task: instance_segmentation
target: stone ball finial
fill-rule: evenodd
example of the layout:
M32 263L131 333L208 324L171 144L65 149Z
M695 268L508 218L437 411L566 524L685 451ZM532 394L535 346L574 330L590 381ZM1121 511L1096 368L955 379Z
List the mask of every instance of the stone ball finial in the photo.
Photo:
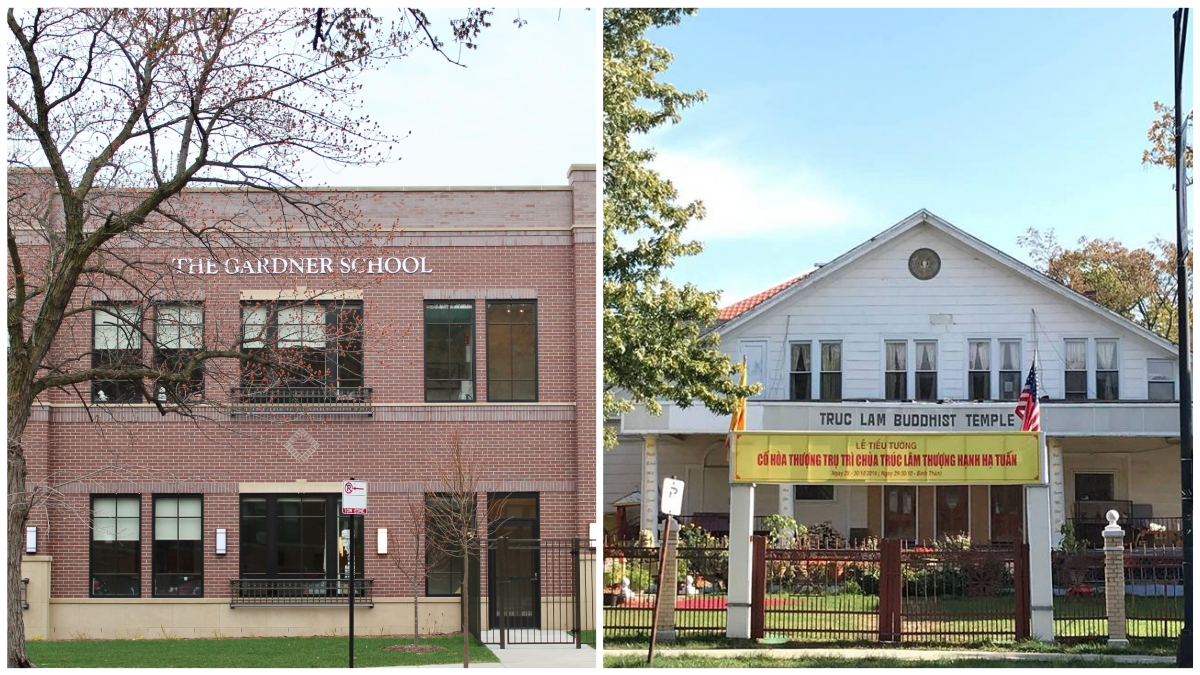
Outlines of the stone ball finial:
M1106 518L1110 526L1115 526L1119 519L1120 515L1118 511L1114 509L1111 509L1106 512Z

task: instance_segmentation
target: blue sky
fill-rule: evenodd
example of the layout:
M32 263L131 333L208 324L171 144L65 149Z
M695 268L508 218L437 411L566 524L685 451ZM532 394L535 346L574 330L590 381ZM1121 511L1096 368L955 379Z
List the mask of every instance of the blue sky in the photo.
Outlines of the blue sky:
M448 44L447 52L467 65L466 69L446 62L444 57L425 48L363 78L363 112L381 123L389 133L412 135L397 145L392 155L402 159L379 167L340 168L314 165L313 185L368 186L565 185L570 164L596 164L599 115L598 52L598 11L578 8L548 9L497 9L477 40L478 50L460 50L449 42L448 19L465 15L465 10L433 9L427 11L436 33ZM400 16L394 8L375 11L388 22ZM518 28L513 22L518 17L528 22Z
M1072 243L1081 236L1115 238L1131 246L1145 245L1156 235L1174 240L1173 171L1140 164L1154 101L1172 102L1172 10L703 10L674 27L651 31L650 38L672 50L676 60L662 79L682 88L707 90L710 100L684 112L682 124L650 134L643 141L661 152L656 166L689 198L703 198L709 215L689 231L707 245L703 255L681 261L670 278L724 291L720 304L729 304L839 255L923 207L1024 261L1029 259L1016 240L1028 227L1055 228L1061 242ZM1191 69L1188 65L1184 103L1191 107Z

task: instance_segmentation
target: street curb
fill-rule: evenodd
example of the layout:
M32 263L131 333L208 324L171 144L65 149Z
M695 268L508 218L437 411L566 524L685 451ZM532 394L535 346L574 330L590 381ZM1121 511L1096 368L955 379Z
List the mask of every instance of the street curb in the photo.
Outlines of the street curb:
M656 649L659 657L682 656L699 656L721 658L733 658L751 656L781 659L789 658L824 657L843 659L887 658L919 661L958 659L1022 661L1055 660L1097 661L1108 660L1117 663L1148 664L1175 664L1175 657L1131 654L1082 654L940 650L886 649ZM616 650L604 649L604 656L645 656L645 650Z

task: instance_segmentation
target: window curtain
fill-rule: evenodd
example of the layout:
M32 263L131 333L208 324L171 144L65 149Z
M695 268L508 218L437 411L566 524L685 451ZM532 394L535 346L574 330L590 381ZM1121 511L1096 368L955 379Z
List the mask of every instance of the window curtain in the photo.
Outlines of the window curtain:
M886 344L886 370L891 371L906 371L906 343L900 342L890 342Z
M1075 371L1082 371L1086 370L1086 341L1068 341L1066 344L1066 352L1065 356L1066 370Z
M811 372L810 344L804 343L795 343L791 345L792 355L792 366L791 370L794 372Z
M823 343L821 346L821 352L822 362L821 367L823 372L836 372L841 370L841 343Z
M1115 341L1101 340L1096 340L1096 347L1097 370L1117 370L1116 357L1117 345Z
M985 371L990 370L990 343L986 341L973 341L969 343L969 356L970 370L979 371Z
M921 371L934 371L937 369L936 352L936 342L916 342L917 360L917 365L916 370Z
M1002 341L1000 344L1002 360L1001 370L1019 370L1020 354L1020 341Z

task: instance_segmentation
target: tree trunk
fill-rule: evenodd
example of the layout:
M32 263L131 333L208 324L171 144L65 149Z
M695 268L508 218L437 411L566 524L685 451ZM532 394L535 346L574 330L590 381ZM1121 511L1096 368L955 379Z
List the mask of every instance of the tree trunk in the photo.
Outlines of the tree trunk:
M468 669L469 655L469 612L468 608L469 598L469 552L464 557L464 570L468 572L464 576L462 588L461 619L463 638L463 667Z
M8 596L8 655L7 664L8 668L33 667L25 652L25 636L21 598L22 592L22 556L24 552L24 533L30 508L30 501L25 489L27 471L21 440L30 412L31 397L25 392L20 392L14 397L10 389L10 404L8 408L8 576L7 592Z
M419 645L419 613L418 609L419 601L417 590L414 582L414 646Z

